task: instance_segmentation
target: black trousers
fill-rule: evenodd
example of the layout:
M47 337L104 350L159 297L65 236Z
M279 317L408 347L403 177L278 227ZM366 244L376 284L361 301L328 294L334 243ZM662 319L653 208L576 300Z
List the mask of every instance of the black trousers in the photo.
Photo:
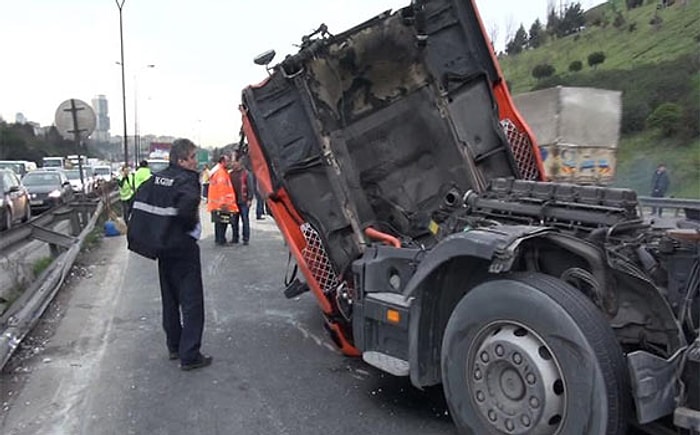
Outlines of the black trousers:
M201 274L201 268L200 251L196 241L193 239L176 252L158 258L158 266L162 300L162 322L166 335L166 344L170 352L178 352L182 364L188 364L197 360L200 351L204 322L204 312L203 289Z

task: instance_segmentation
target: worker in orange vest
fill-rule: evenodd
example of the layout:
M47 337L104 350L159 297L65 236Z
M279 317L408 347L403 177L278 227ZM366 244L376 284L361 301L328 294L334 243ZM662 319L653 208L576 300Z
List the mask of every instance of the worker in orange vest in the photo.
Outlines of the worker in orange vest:
M214 223L215 243L218 247L226 244L226 239L225 235L227 227L231 220L231 215L239 212L237 205L236 197L228 171L230 164L230 157L226 155L222 155L219 159L218 163L211 170L209 176L209 188L207 205L207 209L211 214Z

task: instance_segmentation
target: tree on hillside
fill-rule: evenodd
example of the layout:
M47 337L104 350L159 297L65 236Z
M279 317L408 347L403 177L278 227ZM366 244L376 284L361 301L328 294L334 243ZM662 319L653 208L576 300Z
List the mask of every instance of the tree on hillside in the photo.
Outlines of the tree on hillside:
M534 78L538 80L552 76L556 72L555 67L549 64L539 64L534 67L531 73Z
M576 33L585 25L585 18L581 4L577 2L569 5L562 11L558 13L554 7L550 4L549 9L546 30L549 35L558 37L562 37Z
M550 5L548 12L546 27L546 33L552 37L556 37L560 35L558 35L558 30L560 27L560 23L561 21L554 7Z
M657 129L666 137L670 137L677 133L682 127L681 123L683 114L682 108L677 104L668 102L657 107L647 119L646 123L649 128Z
M583 66L581 61L580 60L576 60L576 61L571 62L568 68L570 72L576 72L581 70Z
M605 52L597 51L599 52L594 52L589 55L588 58L588 65L596 70L598 65L603 63L605 61L606 57L604 53Z
M526 48L528 41L527 34L523 25L521 24L515 34L514 38L506 44L506 54L511 55L517 54L521 52Z
M581 4L577 2L570 5L565 9L564 16L562 22L562 32L564 36L579 32L581 28L585 25L585 20Z
M533 23L530 28L529 33L528 46L533 49L538 47L543 44L544 40L545 34L542 24L538 18Z

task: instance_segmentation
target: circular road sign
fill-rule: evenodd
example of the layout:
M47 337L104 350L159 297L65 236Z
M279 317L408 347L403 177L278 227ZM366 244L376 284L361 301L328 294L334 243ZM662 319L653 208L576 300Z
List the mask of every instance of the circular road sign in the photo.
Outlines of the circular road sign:
M79 139L86 139L92 134L96 126L96 118L95 113L91 106L84 102L78 99L69 99L60 104L55 113L55 125L63 137L67 139L75 139L77 134Z

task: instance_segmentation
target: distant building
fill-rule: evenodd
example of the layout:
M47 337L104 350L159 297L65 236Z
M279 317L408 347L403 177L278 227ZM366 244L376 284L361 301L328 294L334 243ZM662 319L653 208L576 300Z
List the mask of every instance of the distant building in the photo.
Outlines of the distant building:
M20 124L24 124L27 122L27 118L21 112L17 112L15 116L15 123Z
M96 125L94 133L92 135L92 139L98 142L102 142L106 143L110 142L110 122L107 99L105 95L98 95L92 99L92 104L96 117Z
M44 136L47 132L50 127L42 127L39 123L30 121L28 121L27 124L32 126L33 127L34 135L37 136Z

